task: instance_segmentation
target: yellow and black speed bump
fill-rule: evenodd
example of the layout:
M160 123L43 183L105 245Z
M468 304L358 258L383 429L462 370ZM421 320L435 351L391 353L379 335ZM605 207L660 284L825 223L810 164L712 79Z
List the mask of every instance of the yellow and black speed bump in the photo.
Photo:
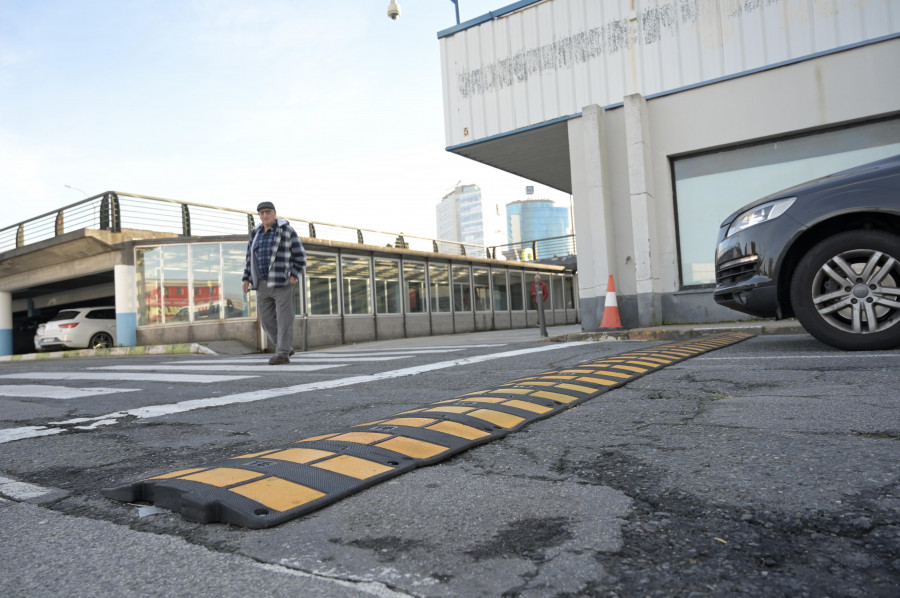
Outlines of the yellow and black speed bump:
M477 445L495 440L538 420L547 418L639 377L694 356L744 340L754 335L743 333L723 333L612 356L508 382L497 387L471 393L333 433L306 438L291 445L223 459L202 466L165 473L122 486L101 490L104 496L126 502L145 501L182 514L186 519L203 523L222 522L252 528L269 528L337 501L346 496L420 466L431 464Z

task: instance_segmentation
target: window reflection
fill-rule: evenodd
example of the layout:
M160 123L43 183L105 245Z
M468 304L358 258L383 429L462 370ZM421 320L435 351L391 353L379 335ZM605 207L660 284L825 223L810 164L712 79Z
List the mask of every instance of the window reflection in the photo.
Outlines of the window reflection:
M514 311L521 311L525 309L524 298L523 300L525 286L523 280L523 272L519 271L509 271L510 299L510 308Z
M376 312L380 314L393 313L401 313L400 269L398 260L374 259L376 294Z
M472 312L470 269L468 266L460 266L452 265L453 284L454 312Z
M493 308L495 312L504 312L509 310L507 282L507 272L504 270L494 270L491 274L492 280L493 296Z
M489 270L486 268L475 267L473 270L473 275L475 299L475 307L476 311L488 311L491 309L490 302L490 281Z
M339 315L338 304L339 290L337 284L337 258L333 256L307 254L307 302L310 315Z
M371 303L371 283L370 262L368 258L343 256L342 261L343 298L344 313L349 315L354 314L372 314Z
M437 264L431 263L429 267L430 293L430 298L431 312L451 312L450 297L449 264Z
M423 313L427 311L426 298L426 272L424 263L416 262L404 262L403 268L405 289L408 302L407 307L407 313Z

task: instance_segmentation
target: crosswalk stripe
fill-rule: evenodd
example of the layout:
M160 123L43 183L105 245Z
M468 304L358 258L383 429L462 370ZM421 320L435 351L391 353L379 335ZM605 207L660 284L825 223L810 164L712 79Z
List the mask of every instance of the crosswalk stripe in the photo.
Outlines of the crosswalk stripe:
M240 372L291 372L300 373L332 368L341 367L346 364L331 364L325 363L313 365L281 365L255 364L251 363L246 365L228 364L220 365L216 363L202 362L194 365L153 364L149 365L121 365L92 367L86 369L108 371L112 370L121 371L190 371L194 370ZM155 379L156 375L147 374ZM171 379L167 374L166 380Z
M418 348L412 348L407 351L405 349L396 347L389 347L365 349L365 353L369 354L373 352L429 352L435 350L459 350L475 348L483 348L502 347L507 345L505 343L501 344L458 345L437 345L439 346L430 345ZM317 352L322 353L332 353L336 354L345 353L359 353L361 349L330 349Z
M167 374L164 380L160 380L160 374L154 374L106 372L31 372L0 375L4 379L29 379L52 380L106 380L147 381L182 382L207 383L215 383L233 381L248 378L257 377L250 375L230 375L176 374Z
M128 392L136 392L142 389L93 388L74 388L50 385L0 385L0 396L12 397L45 398L63 400L106 394L112 394Z

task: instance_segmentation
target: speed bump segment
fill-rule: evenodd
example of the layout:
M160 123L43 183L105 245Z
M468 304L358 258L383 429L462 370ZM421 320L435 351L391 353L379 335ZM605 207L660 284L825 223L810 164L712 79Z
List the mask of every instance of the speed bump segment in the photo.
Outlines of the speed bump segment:
M697 355L745 340L754 335L733 331L602 358L516 380L334 432L302 439L286 447L279 447L223 459L205 465L155 475L133 483L101 490L105 497L126 502L145 502L180 513L185 519L202 523L222 522L255 529L271 527L333 503L349 495L418 467L435 463L470 448L503 437L531 423L552 416L642 376Z

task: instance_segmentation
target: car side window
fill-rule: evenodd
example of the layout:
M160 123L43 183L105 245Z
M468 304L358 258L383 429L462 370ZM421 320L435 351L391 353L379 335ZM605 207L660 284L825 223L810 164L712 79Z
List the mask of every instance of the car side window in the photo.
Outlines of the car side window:
M99 310L93 310L89 312L86 316L87 319L115 319L115 314L114 310L108 309L101 309Z

